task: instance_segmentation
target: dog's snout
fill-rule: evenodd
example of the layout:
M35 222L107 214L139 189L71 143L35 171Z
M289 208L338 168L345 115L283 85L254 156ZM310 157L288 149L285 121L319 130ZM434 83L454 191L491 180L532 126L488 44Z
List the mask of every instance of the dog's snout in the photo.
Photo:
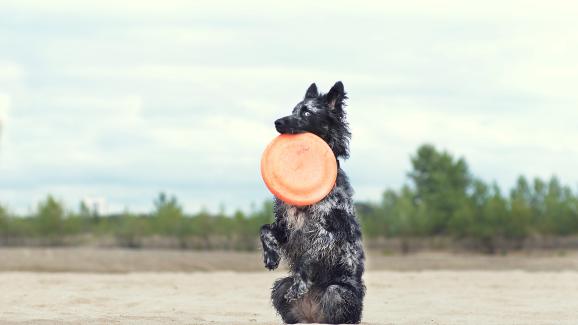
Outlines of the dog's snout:
M286 121L284 118L279 118L281 119L277 119L274 124L276 129L279 133L285 133L285 129Z
M277 131L282 134L287 133L295 133L297 129L296 125L296 121L291 116L288 116L277 119L274 124Z
M283 119L278 119L274 122L275 126L275 127L279 127L283 125L284 123Z

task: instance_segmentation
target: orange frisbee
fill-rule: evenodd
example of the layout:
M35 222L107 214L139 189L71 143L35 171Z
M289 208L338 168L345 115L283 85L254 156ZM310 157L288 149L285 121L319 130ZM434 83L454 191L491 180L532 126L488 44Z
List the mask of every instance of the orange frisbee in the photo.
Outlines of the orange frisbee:
M319 137L311 133L301 133L297 134L282 134L276 137L266 148L261 159L261 175L267 187L276 197L289 204L297 206L304 206L316 203L323 199L334 187L337 176L337 165L335 156L326 142Z

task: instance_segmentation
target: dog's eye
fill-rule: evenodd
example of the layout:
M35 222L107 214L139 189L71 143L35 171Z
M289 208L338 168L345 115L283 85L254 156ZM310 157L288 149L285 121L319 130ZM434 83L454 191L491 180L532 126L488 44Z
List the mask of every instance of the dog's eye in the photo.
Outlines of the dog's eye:
M311 112L306 110L302 112L302 115L306 117L307 117L311 116Z

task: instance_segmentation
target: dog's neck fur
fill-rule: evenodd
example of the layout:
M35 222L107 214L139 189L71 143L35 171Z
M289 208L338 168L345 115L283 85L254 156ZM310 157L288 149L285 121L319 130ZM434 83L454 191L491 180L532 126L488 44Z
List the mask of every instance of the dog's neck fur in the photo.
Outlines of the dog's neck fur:
M326 134L322 137L327 143L335 154L336 158L342 158L347 159L349 156L349 142L351 135L350 130L349 132L348 124L345 119L345 114L344 112L339 115L332 115L335 113L330 113L330 118L331 124Z

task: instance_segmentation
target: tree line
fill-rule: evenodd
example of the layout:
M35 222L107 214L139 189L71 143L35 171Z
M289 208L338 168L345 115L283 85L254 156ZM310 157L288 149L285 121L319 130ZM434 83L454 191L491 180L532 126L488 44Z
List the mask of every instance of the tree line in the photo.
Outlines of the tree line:
M66 211L62 203L50 195L38 205L35 213L27 216L17 216L10 213L0 205L0 244L9 245L60 245L99 244L137 248L146 246L179 248L212 249L252 250L256 248L255 241L262 224L273 222L272 202L266 201L261 208L248 213L237 211L231 215L227 215L223 212L212 214L204 210L192 215L186 214L176 197L161 193L154 201L154 209L149 213L133 213L129 211L102 216L81 203L78 211Z
M523 176L519 176L515 185L508 193L503 193L496 183L487 183L471 174L467 162L462 158L455 158L448 152L438 150L431 145L422 145L411 158L411 170L408 174L408 183L398 190L385 190L380 204L358 204L366 238L389 237L413 238L437 236L443 236L458 240L468 240L484 251L495 252L499 241L507 241L515 247L521 245L528 237L552 237L578 235L578 197L569 186L563 185L555 175L546 181L539 178L529 180Z
M538 178L530 180L521 175L512 189L505 194L495 183L487 183L471 174L468 164L463 158L456 158L446 151L441 151L430 145L422 145L411 158L411 168L407 176L407 183L399 189L387 189L379 202L358 202L356 206L366 241L397 238L403 240L438 237L447 238L453 241L474 243L474 248L494 253L500 242L507 241L515 247L528 238L578 236L578 195L569 186L563 185L555 176L546 181ZM154 201L154 208L150 213L138 214L130 212L101 216L82 204L76 211L66 210L63 203L50 196L38 204L36 211L27 216L16 216L0 205L0 244L9 245L31 244L46 245L68 245L98 242L116 246L137 247L174 247L200 249L221 249L252 250L258 247L258 235L261 224L273 222L272 201L264 202L261 207L250 212L235 211L232 215L202 211L195 214L186 214L176 197L161 193Z

